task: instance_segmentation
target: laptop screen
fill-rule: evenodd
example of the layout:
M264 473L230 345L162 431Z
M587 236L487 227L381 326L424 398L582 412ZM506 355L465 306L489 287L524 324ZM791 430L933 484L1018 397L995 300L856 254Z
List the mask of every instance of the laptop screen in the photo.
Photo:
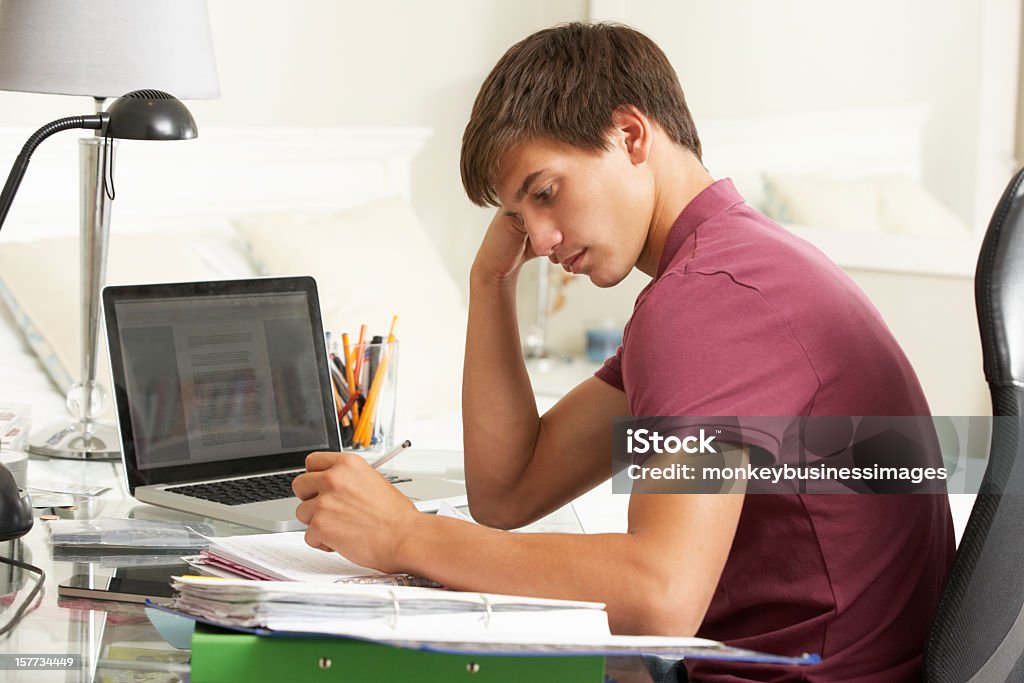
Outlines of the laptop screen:
M104 293L114 381L127 468L139 478L132 485L162 483L252 473L274 468L301 467L306 454L318 450L337 450L338 442L322 328L311 278L280 278L255 280L107 288Z

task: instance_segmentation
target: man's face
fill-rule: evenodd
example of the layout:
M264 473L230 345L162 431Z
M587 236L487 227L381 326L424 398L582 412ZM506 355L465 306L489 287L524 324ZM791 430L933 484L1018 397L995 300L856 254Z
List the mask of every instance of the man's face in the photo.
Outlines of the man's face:
M528 235L530 246L536 254L562 266L568 272L587 275L596 286L611 287L625 278L637 262L646 240L653 212L653 186L647 173L631 161L623 138L613 136L611 150L589 151L546 139L535 139L522 143L504 155L496 189L503 211Z

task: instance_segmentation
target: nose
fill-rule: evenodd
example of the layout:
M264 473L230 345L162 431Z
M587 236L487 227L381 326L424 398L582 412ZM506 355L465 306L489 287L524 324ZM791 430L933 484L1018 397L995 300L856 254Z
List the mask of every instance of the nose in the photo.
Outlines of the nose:
M538 256L545 257L549 256L553 253L554 249L562 243L562 233L555 227L551 221L536 218L531 221L527 221L526 228L531 247Z

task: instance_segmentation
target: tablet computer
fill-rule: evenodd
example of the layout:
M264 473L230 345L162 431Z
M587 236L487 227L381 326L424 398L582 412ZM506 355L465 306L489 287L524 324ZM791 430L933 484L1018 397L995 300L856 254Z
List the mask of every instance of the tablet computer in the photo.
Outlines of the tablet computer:
M156 603L169 603L174 594L170 582L172 577L194 572L187 564L176 564L156 567L143 567L117 568L110 578L77 574L58 585L58 595L64 597L139 603L144 603L148 599Z

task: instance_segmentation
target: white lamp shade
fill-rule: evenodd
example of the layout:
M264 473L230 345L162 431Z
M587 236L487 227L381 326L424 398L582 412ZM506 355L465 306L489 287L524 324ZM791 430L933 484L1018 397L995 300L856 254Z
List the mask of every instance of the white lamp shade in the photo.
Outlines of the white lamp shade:
M206 0L0 0L0 89L27 92L90 96L103 98L118 97L129 91L146 88L162 90L182 99L214 98L219 96L219 86L214 57Z

